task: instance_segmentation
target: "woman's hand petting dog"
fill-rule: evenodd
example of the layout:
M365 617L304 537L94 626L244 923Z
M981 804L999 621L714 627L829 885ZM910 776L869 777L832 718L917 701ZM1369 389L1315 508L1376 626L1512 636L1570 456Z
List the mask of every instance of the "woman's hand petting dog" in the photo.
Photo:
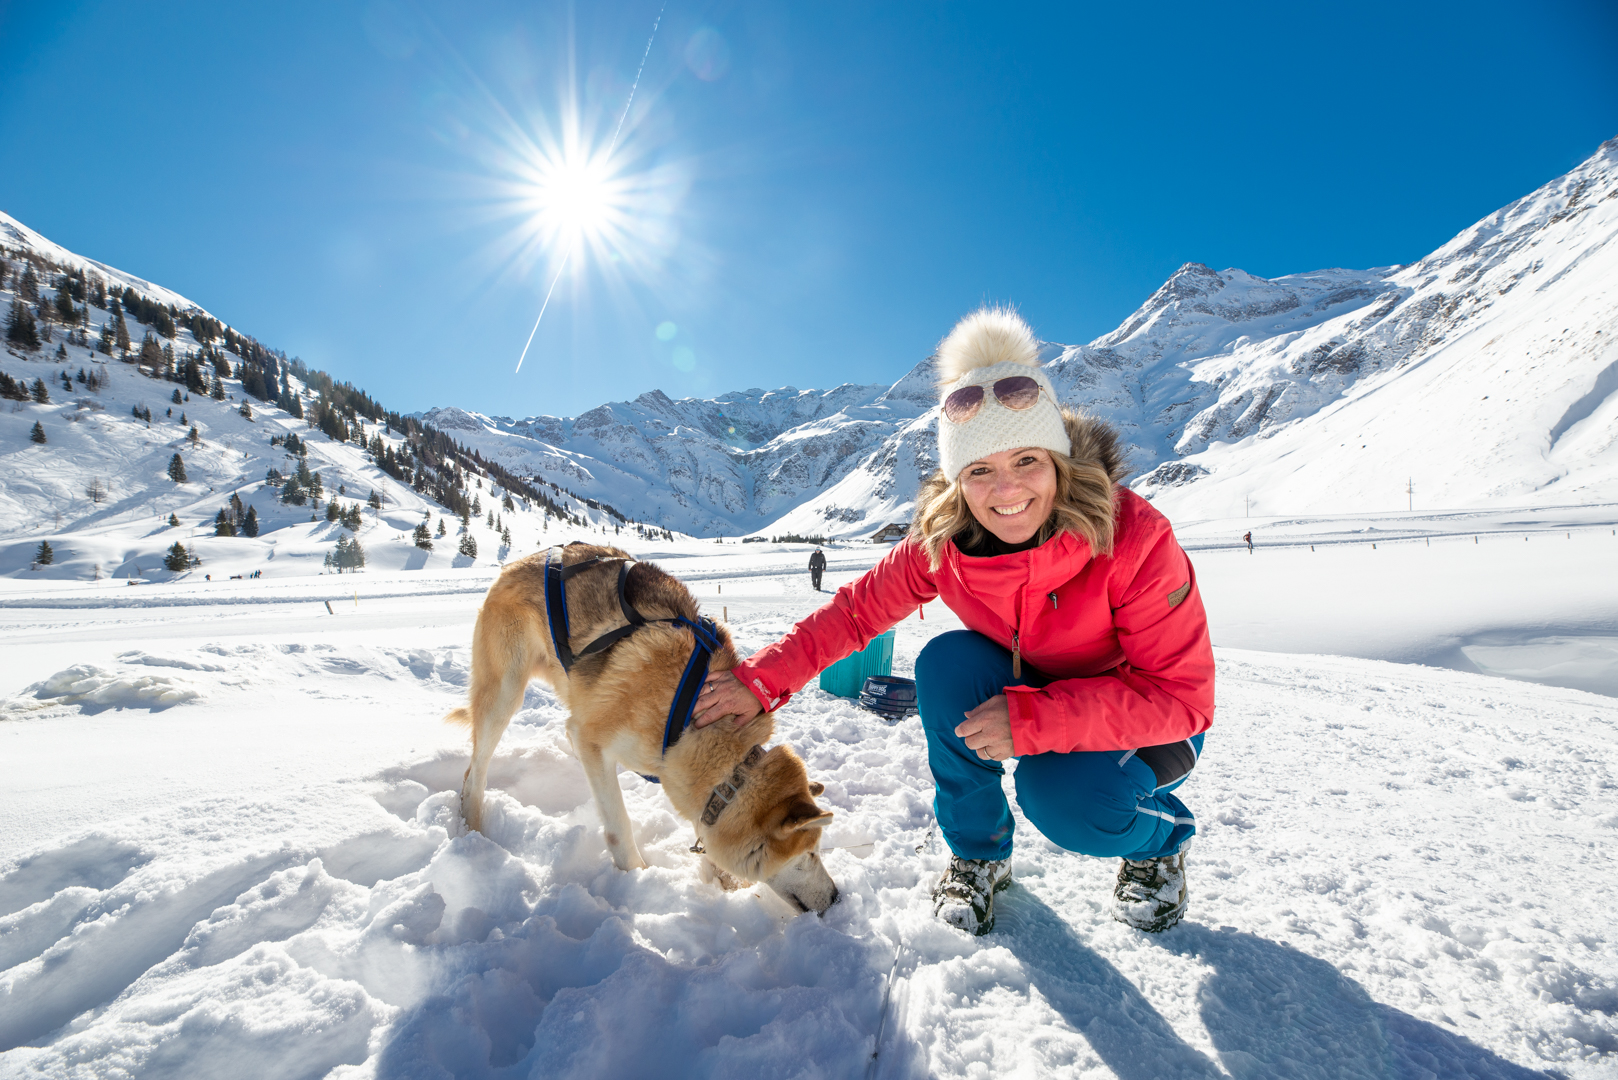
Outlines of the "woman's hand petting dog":
M967 720L955 728L955 734L963 739L967 747L975 751L981 759L1002 761L1012 756L1013 747L1008 704L1005 695L995 695L965 714Z
M763 711L758 699L729 671L709 673L695 703L695 716L692 727L700 728L727 716L733 717L736 727L743 726Z

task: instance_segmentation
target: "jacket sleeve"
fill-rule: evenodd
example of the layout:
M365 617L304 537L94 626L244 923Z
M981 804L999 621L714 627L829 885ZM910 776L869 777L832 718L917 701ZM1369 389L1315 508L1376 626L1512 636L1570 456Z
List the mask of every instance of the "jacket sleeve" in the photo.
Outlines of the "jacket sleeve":
M863 576L839 589L833 599L794 626L785 637L736 665L733 673L753 692L767 712L778 709L821 670L865 647L874 637L895 625L919 605L933 599L938 594L924 552L907 538Z
M1190 561L1167 528L1151 544L1132 578L1114 593L1114 623L1125 662L1098 676L1054 681L1042 688L1006 687L1015 755L1060 752L1124 750L1181 741L1210 727L1214 705L1214 665L1205 612Z

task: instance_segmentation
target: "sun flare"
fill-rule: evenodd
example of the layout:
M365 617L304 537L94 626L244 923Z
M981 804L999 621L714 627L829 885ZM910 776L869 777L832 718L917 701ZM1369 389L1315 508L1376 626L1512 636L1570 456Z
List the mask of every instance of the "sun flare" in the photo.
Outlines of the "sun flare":
M574 152L543 159L535 164L528 201L534 222L545 237L562 249L570 249L582 242L607 240L622 228L625 205L623 183L615 176L605 156Z

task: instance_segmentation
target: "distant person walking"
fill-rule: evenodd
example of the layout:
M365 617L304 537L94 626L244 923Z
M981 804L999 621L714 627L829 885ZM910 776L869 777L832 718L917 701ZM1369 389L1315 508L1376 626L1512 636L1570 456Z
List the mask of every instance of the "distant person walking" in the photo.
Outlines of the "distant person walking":
M811 554L808 564L811 576L813 588L817 591L821 591L822 576L826 566L826 559L822 550L818 548Z
M1247 546L1250 555L1253 550L1253 543L1251 530L1244 534L1243 539Z

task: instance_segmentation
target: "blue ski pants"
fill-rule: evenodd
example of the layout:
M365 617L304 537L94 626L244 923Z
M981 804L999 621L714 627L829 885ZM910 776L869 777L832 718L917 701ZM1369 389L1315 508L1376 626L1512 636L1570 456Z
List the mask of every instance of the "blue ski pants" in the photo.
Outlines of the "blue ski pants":
M964 630L942 633L925 645L916 662L918 707L927 738L929 761L935 782L935 814L951 851L965 859L1000 860L1011 855L1014 820L1002 786L1003 763L982 759L953 732L968 712L1010 685L1044 686L1049 680L1031 673L1013 679L1011 653L979 633ZM1135 751L1045 753L1020 757L1014 775L1017 803L1030 823L1059 847L1086 855L1144 860L1176 853L1195 833L1194 815L1172 792L1184 782L1185 774L1161 785L1158 773ZM1204 737L1201 733L1188 740L1193 754L1200 755Z

